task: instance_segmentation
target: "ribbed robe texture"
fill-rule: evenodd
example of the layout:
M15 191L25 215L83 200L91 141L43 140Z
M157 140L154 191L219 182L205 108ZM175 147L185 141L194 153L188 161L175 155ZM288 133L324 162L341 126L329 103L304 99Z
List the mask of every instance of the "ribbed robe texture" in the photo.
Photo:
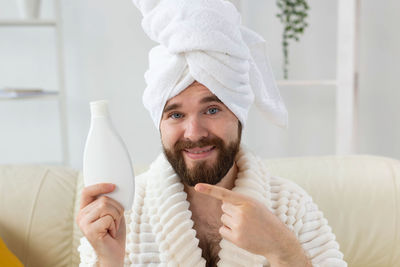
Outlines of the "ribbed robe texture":
M184 187L180 180L162 153L152 164L149 170L136 178L136 192L134 204L131 210L125 212L127 231L125 266L205 266L206 262L198 245L199 241L193 228L194 223L191 219L191 214ZM260 159L242 147L236 158L236 163L238 167L238 176L235 182L235 186L232 190L251 197L260 201L288 227L296 236L315 267L338 267L347 266L331 228L321 212L308 194L296 184L284 178L270 176L266 167ZM238 266L248 267L253 266L270 266L268 259L262 256L253 254L242 249L223 238L220 243L219 261L216 265L229 267ZM84 236L78 249L81 257L81 267L97 266L97 256L87 239Z

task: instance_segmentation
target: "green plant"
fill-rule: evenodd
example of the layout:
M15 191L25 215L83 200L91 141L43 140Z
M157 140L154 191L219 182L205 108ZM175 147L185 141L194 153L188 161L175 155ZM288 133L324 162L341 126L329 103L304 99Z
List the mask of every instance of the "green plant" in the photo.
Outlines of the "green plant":
M277 0L277 5L280 10L280 12L277 16L283 24L284 28L282 41L282 45L284 58L283 68L284 74L284 78L287 79L288 77L289 53L289 41L290 39L298 41L301 34L303 34L305 29L308 25L308 24L305 20L308 15L309 6L306 0Z

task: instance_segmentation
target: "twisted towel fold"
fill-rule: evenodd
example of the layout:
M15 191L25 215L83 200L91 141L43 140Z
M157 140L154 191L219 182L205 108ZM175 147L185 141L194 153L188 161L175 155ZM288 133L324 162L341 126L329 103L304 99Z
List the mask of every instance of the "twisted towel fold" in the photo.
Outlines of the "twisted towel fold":
M157 128L159 127L163 109L167 100L177 95L195 81L204 85L213 93L234 113L244 127L250 107L254 101L263 112L272 122L281 127L287 127L288 122L287 111L280 95L266 55L265 41L260 35L241 25L241 18L234 5L227 1L221 0L132 0L143 14L142 26L149 37L160 44L150 50L149 57L149 68L145 75L147 85L143 97L144 106L148 109Z

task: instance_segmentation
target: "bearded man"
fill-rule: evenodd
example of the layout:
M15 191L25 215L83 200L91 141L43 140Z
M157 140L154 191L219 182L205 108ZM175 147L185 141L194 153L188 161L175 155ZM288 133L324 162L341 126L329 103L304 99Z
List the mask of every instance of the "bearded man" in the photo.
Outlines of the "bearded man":
M119 203L112 199L101 195L115 190L115 184L99 184L87 187L83 190L77 222L84 235L79 248L81 256L81 266L307 266L347 266L335 237L322 214L307 193L294 183L283 178L271 176L262 161L241 145L242 129L245 125L249 108L254 101L273 123L283 127L287 126L287 114L264 53L264 41L259 35L240 25L240 17L232 4L221 0L134 0L144 16L142 23L146 33L161 44L150 51L150 67L145 76L147 84L143 101L159 131L164 152L152 163L149 170L136 178L136 190L134 204L131 210L125 212Z

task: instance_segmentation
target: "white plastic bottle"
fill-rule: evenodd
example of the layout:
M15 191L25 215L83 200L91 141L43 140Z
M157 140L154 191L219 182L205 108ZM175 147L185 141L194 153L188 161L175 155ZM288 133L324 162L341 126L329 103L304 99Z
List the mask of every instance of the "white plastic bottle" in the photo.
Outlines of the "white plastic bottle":
M108 101L104 100L90 102L91 118L91 124L85 146L84 155L83 167L84 185L87 186L99 183L112 183L117 185L113 192L106 194L108 196L119 202L123 206L125 210L130 210L133 203L135 188L134 176L131 159L127 149L122 139L116 131L112 124L108 109Z

